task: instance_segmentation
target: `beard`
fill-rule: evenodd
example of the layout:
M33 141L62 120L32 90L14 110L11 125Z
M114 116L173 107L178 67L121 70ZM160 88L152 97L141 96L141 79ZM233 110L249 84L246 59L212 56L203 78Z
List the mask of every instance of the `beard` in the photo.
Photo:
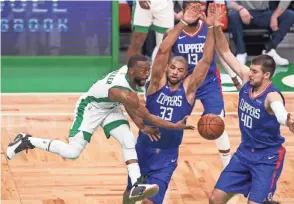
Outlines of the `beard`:
M250 86L253 88L259 88L257 87L261 86L262 82L262 81L255 82L257 81L253 82L250 81Z
M147 79L135 78L134 80L135 84L136 84L141 87L145 85Z
M180 83L182 81L180 79L176 80L172 80L172 79L168 77L167 79L170 84L172 85L176 85Z
M198 19L194 22L187 25L190 27L194 27L198 25L199 21L199 19Z

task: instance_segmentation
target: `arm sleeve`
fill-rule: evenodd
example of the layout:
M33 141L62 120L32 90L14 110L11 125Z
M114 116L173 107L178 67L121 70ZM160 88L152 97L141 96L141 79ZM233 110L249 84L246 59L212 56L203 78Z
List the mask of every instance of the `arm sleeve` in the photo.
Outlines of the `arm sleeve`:
M279 123L283 125L286 125L287 115L288 114L282 102L280 101L275 101L271 103L270 106L274 113Z

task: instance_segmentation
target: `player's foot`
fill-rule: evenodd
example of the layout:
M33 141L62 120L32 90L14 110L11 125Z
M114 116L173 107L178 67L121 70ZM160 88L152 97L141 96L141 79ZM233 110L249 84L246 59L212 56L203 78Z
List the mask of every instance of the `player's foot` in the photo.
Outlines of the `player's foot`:
M19 153L25 150L27 151L29 149L34 149L35 147L33 146L28 138L33 136L23 133L19 133L15 138L13 142L9 143L8 147L7 148L6 154L8 159L12 159L14 157Z
M156 184L146 184L146 177L142 176L141 176L133 186L130 192L130 194L129 199L132 201L139 201L144 199L145 198L151 197L155 196L158 192L159 190L159 186Z

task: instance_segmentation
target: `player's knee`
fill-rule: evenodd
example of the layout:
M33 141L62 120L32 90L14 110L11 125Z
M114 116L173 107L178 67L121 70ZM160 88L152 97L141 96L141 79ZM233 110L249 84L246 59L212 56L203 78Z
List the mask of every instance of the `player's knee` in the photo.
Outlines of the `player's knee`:
M136 138L130 130L128 125L124 124L112 130L110 133L120 144L122 148L123 152L123 157L125 162L129 160L133 160L133 159L137 160L137 154L135 148L136 142Z
M76 142L70 141L70 142L67 146L63 147L60 151L60 155L65 158L74 160L75 159L79 158L80 155L84 148L85 147L80 144Z

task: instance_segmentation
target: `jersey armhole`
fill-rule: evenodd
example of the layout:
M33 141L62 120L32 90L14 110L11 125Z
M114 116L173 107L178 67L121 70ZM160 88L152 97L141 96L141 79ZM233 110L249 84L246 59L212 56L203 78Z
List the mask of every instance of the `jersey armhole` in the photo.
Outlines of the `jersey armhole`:
M120 89L129 91L134 92L132 89L122 86L116 85L115 85L110 88L119 88Z
M147 94L148 88L146 91L146 97L152 96L156 94L162 90L167 84L166 82L163 86L153 93L149 94Z

